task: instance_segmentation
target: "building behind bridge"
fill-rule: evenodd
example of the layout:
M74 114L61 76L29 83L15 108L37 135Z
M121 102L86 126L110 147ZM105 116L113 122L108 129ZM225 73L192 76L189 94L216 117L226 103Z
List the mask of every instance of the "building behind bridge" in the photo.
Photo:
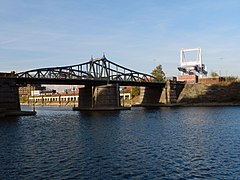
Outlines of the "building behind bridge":
M84 85L80 85L76 87L67 88L59 92L53 89L49 89L43 86L39 85L32 86L28 84L27 86L23 87L19 87L19 91L20 103L24 105L34 105L32 104L39 105L64 105L62 106L68 105L73 106L77 105L78 101L79 92L78 89L84 87ZM132 97L130 91L133 88L130 86L124 86L122 87L123 91L122 92L120 88L120 97L123 104L124 104L124 101L129 101ZM125 92L124 89L126 90L127 89L129 91Z

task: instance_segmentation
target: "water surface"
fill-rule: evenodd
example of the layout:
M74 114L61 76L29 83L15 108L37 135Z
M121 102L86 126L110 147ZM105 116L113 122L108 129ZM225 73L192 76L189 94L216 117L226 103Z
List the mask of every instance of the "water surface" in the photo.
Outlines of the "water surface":
M130 111L110 112L87 112L83 113L74 111L67 107L37 107L37 116L1 119L0 124L0 179L181 179L195 178L212 179L235 179L240 177L240 107L210 107L158 108L152 109L134 108Z

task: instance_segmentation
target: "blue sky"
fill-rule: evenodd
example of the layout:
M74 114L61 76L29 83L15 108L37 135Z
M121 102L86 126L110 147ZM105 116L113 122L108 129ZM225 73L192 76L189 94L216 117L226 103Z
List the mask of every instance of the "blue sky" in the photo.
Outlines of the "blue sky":
M90 60L91 56L100 58L105 51L107 58L119 64L142 72L149 73L154 69L156 65L161 64L167 76L178 75L177 66L179 65L180 51L181 48L192 48L201 47L203 54L203 62L207 65L208 71L215 71L224 75L232 75L239 76L240 58L240 0L166 0L38 0L0 0L0 71L22 71L36 68L67 65L82 63Z

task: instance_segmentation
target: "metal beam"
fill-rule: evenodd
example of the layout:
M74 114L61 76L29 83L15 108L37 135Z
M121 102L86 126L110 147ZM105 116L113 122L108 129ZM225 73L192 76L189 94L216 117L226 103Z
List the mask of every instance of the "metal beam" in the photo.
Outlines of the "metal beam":
M129 69L110 61L105 57L98 59L92 59L88 62L80 64L70 66L56 67L45 68L35 69L24 72L17 73L17 78L19 83L29 82L34 83L49 84L85 84L94 83L92 84L99 83L108 83L113 82L111 83L129 84L127 85L133 84L137 85L149 83L149 85L158 83L159 84L166 84L163 82L159 82L154 76Z

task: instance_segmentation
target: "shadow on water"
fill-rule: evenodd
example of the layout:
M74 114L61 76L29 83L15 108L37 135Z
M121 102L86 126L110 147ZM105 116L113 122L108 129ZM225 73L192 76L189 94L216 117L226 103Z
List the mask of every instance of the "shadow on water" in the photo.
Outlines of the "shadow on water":
M110 117L115 117L117 118L120 114L122 112L118 111L81 111L80 113L79 111L79 116L84 119L93 119L91 118L95 119L108 118L106 117L112 118Z
M161 106L157 107L158 106L154 107L155 106L151 107L141 107L141 109L139 109L145 113L157 112L166 111L170 111L175 110L181 108L179 107L159 107Z
M0 125L2 125L12 123L17 123L20 118L21 117L1 117L0 120Z

